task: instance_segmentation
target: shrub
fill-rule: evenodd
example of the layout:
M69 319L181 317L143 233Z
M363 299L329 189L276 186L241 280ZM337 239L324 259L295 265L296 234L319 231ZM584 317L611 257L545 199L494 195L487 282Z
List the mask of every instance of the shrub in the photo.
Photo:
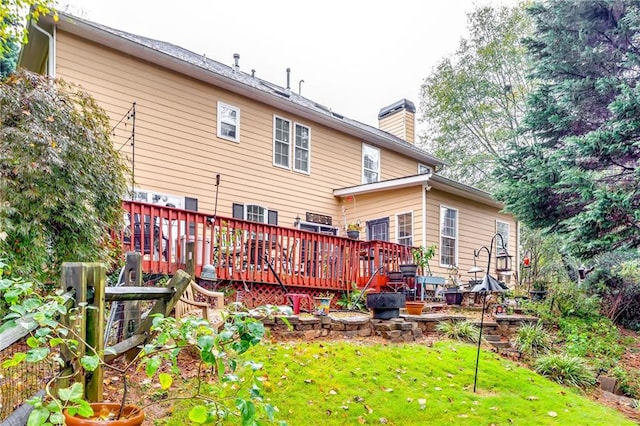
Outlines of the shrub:
M617 366L609 371L609 374L615 378L616 378L619 388L626 396L633 398L637 398L640 394L640 373L636 371L625 371L621 366Z
M108 116L93 98L75 86L25 71L18 71L3 81L0 93L0 254L12 267L15 273L41 282L51 282L57 277L61 263L68 260L108 262L115 243L108 238L109 230L116 229L123 219L121 201L127 190L127 168L123 158L112 143Z
M346 309L357 310L361 311L366 310L366 298L362 294L362 290L358 289L356 284L352 282L352 288L350 292L344 292L340 298L336 303L339 306Z
M516 348L521 352L528 355L537 355L542 352L549 350L551 347L551 337L549 333L544 327L542 322L538 322L534 324L523 324L518 330L516 338L514 343Z
M561 384L583 388L594 385L596 380L594 374L587 365L581 358L562 354L550 354L539 357L536 361L534 367L536 372L553 380Z
M456 339L462 341L466 341L475 343L478 342L479 334L479 328L469 321L441 321L436 327L436 331L440 332L452 339Z
M558 322L560 333L566 342L566 350L568 354L575 356L589 356L597 359L606 367L607 361L611 363L622 355L624 348L618 343L620 336L619 331L611 321L601 316L598 320L589 319L573 318L561 318Z

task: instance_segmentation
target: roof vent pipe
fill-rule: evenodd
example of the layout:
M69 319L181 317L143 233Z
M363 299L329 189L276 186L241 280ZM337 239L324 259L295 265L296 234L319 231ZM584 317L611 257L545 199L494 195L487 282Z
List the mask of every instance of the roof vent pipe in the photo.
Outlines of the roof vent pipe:
M253 69L251 71L251 76L254 77L255 77L255 73L256 71L257 70Z
M306 82L304 80L300 80L299 83L299 90L298 94L301 95L301 93L302 83Z
M287 81L286 89L288 94L290 91L290 68L288 68L286 70L287 76L286 83Z
M234 53L233 55L234 61L234 71L238 72L240 68L239 67L239 62L240 56L238 53Z

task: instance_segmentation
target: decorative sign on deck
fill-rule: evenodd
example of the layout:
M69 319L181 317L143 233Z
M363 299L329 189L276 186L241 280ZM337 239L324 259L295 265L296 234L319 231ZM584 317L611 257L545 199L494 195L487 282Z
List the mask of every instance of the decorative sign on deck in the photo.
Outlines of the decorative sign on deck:
M308 212L306 212L306 221L308 222L321 224L328 225L332 226L332 217L330 216L324 215Z

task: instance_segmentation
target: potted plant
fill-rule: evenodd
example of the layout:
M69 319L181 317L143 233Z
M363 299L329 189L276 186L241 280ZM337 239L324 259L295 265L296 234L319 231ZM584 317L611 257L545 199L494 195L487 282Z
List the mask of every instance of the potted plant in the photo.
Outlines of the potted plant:
M429 276L433 275L432 274L430 268L429 261L435 254L437 248L437 244L433 244L427 247L423 246L413 248L412 253L413 258L414 262L417 266L420 275L416 275L416 285L424 285L426 281L427 271Z
M175 377L179 375L178 354L185 350L200 363L199 371L217 371L222 381L238 381L238 389L243 387L236 367L240 365L234 358L259 342L265 333L264 325L244 312L229 316L220 331L206 320L190 317L179 319L153 314L150 338L133 357L117 365L105 362L104 357L113 353L99 350L89 345L82 332L89 309L84 305L68 310L68 299L59 292L42 296L35 291L34 284L23 279L7 279L2 273L4 264L0 261L0 291L9 307L9 313L3 319L0 334L13 333L17 327L28 331L25 351L16 353L1 364L6 369L26 363L51 363L51 371L60 371L46 384L44 397L33 398L28 402L34 406L28 421L28 425L55 424L94 424L114 426L119 424L140 425L144 419L144 407L154 403L145 403L146 399L129 401L130 375L137 371L143 371L164 390L170 390ZM196 403L189 413L190 420L199 423L221 416L239 416L250 421L255 415L255 410L238 410L239 404L261 404L259 383L256 379L248 397L237 395L238 401L229 405L200 393L201 385L197 386L198 391L188 397ZM122 395L116 403L90 403L86 395L91 385L91 378L101 368L111 371L122 385ZM272 409L265 405L267 416L271 418ZM63 356L73 364L72 370L63 360Z
M450 305L461 305L463 298L463 294L460 288L460 283L458 275L459 270L455 265L448 270L449 275L449 279L445 284L444 296L447 304Z
M329 292L324 292L319 294L314 298L316 302L316 315L328 315L330 308L331 302L333 298L333 294Z
M355 239L355 240L359 239L360 235L361 228L359 224L360 223L349 223L346 228L346 232L348 237L351 239Z
M546 297L548 292L547 287L548 287L547 282L540 280L536 280L533 284L533 289L529 292L530 294L531 300L536 301L543 301Z
M406 263L398 266L404 277L410 278L415 277L417 272L418 266L416 263Z

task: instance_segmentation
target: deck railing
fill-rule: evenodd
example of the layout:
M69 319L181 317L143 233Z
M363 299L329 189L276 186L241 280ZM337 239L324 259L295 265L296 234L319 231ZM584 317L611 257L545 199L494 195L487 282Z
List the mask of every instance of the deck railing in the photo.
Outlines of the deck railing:
M271 283L278 283L265 261L265 255L285 285L332 290L342 290L354 283L362 287L377 269L380 275L371 285L377 288L384 284L386 271L397 269L397 265L411 261L411 247L380 241L359 241L346 238L207 214L151 204L129 201L124 201L123 206L126 212L125 228L119 232L124 251L137 251L143 255L143 271L171 274L186 265L187 242L195 242L195 274L199 277L205 264L214 265L219 280Z

